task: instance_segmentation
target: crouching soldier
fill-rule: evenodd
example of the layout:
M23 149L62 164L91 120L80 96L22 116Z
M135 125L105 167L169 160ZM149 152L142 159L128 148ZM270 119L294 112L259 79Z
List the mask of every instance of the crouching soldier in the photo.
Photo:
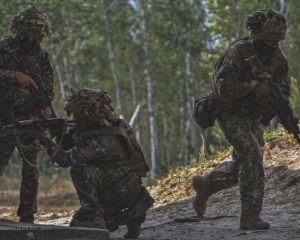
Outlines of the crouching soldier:
M66 168L71 166L70 173L82 207L75 214L69 226L91 227L107 229L111 231L117 230L120 225L127 225L128 231L123 238L137 238L140 234L141 225L145 220L147 210L153 205L154 201L142 185L142 177L145 177L148 170L141 148L135 137L133 130L124 120L115 118L114 109L110 106L111 100L106 91L102 91L86 88L82 88L76 89L72 88L70 96L64 108L69 117L72 113L76 127L63 136L61 143L58 147L46 136L43 128L39 125L39 130L31 130L31 136L38 139L42 145L46 148L49 155L52 156L53 162L61 167Z

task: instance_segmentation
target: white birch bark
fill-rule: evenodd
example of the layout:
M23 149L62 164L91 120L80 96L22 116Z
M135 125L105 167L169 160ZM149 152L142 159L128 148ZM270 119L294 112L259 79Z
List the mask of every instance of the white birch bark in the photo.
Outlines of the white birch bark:
M186 94L186 101L187 113L188 113L186 117L187 117L185 125L185 131L183 141L183 147L180 153L180 158L181 158L183 154L184 159L184 164L187 165L188 165L188 155L189 155L187 150L189 141L189 131L191 127L191 116L192 111L191 94L189 83L192 83L193 81L192 75L190 69L190 54L187 52L186 51L185 58L186 69L187 81L185 82Z
M132 77L133 73L133 69L132 65L130 61L128 61L128 65L131 78L131 82L132 96L132 100L133 106L136 106L137 104L136 95L135 86L135 82L133 78ZM137 141L139 142L140 140L139 123L138 120L139 122L138 116L137 118L136 130L135 132Z
M236 14L236 20L235 18L236 24L236 29L235 33L236 35L236 39L240 38L243 30L243 22L239 19L238 18L238 1L236 0L232 0L232 6L235 16Z
M183 88L181 87L179 91L180 91L179 96L179 100L180 106L179 110L180 114L180 135L183 136L184 132L184 109L183 104L184 106L183 101L184 101L183 98Z
M70 88L71 86L71 80L69 71L68 67L68 63L66 54L63 50L63 59L65 71L66 78L67 80L67 87Z
M147 63L144 70L145 81L147 85L147 101L149 117L150 138L151 156L151 163L150 174L152 179L153 177L155 172L156 166L155 156L156 152L155 145L155 140L154 121L155 121L153 113L152 104L152 81L149 70L149 65L150 61L149 56L149 50L148 41L147 30L144 7L140 4L142 0L136 0L135 2L138 7L141 19L139 22L143 38L143 47L145 55L145 58Z
M113 77L115 86L116 88L116 97L117 103L120 109L120 118L123 118L122 104L121 99L120 88L118 82L117 73L115 65L115 60L113 48L110 39L110 33L111 29L108 21L107 14L106 14L108 9L105 9L104 0L101 0L102 8L102 17L104 21L105 25L106 32L107 36L107 44L109 55L112 72Z
M77 84L80 80L77 69L75 69L75 81Z
M166 161L167 159L168 170L169 170L171 166L170 153L170 149L172 148L172 144L169 138L168 137L168 127L165 111L162 111L163 119L164 135L164 143L165 143L164 147L166 151L165 150Z
M57 74L60 86L61 94L63 98L65 95L65 88L64 90L65 82L63 80L61 73L60 68L58 64L55 64L55 67ZM52 53L52 58L55 59L56 59L56 55L53 51Z

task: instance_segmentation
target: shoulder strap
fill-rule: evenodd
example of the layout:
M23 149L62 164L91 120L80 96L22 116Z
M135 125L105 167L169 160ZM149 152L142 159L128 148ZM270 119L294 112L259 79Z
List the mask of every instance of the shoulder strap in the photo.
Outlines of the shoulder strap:
M18 47L14 49L9 51L9 52L21 67L24 71L24 68L20 61L14 54L14 52L18 52L19 51L23 57L27 66L29 71L32 72L31 66L30 65L28 61L27 60L26 56L23 51L20 45L19 47Z

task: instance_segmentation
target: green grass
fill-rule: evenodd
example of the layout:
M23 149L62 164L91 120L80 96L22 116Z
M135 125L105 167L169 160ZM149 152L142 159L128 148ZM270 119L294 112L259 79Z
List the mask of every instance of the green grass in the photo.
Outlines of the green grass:
M199 175L205 175L208 168L215 167L223 160L231 155L233 150L232 147L225 151L221 151L214 155L210 156L207 155L204 150L204 142L200 149L197 158L191 155L189 165L185 166L174 166L169 173L165 174L161 179L156 182L156 186L152 187L155 200L159 203L166 203L173 202L186 197L195 195L192 185L192 177ZM285 172L285 166L288 160L289 149L279 155L279 157L270 153L266 156L266 160L275 161L274 170L274 182L282 187L286 185L288 181L284 182L282 181L290 175ZM271 132L267 129L264 134L264 142L270 142L281 138L280 143L287 147L292 146L299 149L300 146L296 145L296 140L294 139L292 134L286 134L285 130L280 124L275 130Z
M264 133L264 141L266 142L270 142L275 140L279 138L279 137L284 135L285 134L285 130L280 124L278 127L271 132L269 128L266 129Z
M164 175L161 179L156 182L154 197L157 202L164 203L169 202L173 202L192 195L196 193L193 191L192 182L192 177L199 175L203 175L206 173L206 169L217 165L224 159L232 154L233 149L229 148L227 151L219 152L212 156L206 156L204 149L204 144L199 150L199 154L197 159L191 154L190 159L189 165L185 166L175 166L171 168L170 172Z

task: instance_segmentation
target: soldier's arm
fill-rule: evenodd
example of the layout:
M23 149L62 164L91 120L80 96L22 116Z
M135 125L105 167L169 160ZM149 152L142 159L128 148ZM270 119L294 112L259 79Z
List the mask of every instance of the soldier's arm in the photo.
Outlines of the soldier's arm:
M290 76L288 62L285 57L281 60L283 61L279 64L278 65L278 71L276 68L274 75L274 82L278 83L286 99L288 99L291 93L291 78Z
M53 86L53 70L52 65L50 61L49 53L46 49L42 48L42 52L41 69L41 77L45 86L48 90L49 92L49 96L51 100L52 102L54 97Z
M251 92L253 88L252 87L252 78L247 76L243 76L243 67L245 67L243 58L238 49L233 46L228 51L224 57L223 60L218 63L214 71L213 76L213 80L215 83L216 89L219 95L225 102L229 102L232 100L245 96Z
M70 129L63 137L62 141L61 139L62 135L58 135L55 140L56 144L59 144L60 140L61 142L61 146L63 150L68 151L76 146L75 145L75 144L73 140L73 134L75 134L75 129Z
M106 154L104 153L106 152L102 151L101 151L99 143L94 139L88 139L81 147L77 147L70 151L66 151L62 149L59 150L53 158L53 161L57 163L60 167L66 168L71 166L75 163L85 163L93 161L97 157L99 157L100 153ZM55 150L57 145L53 142L47 137L39 140L41 144L45 147L49 156L52 156Z
M15 71L11 70L4 69L4 55L1 51L0 54L0 87L5 86L12 84L16 85L17 84L16 82L15 75Z

